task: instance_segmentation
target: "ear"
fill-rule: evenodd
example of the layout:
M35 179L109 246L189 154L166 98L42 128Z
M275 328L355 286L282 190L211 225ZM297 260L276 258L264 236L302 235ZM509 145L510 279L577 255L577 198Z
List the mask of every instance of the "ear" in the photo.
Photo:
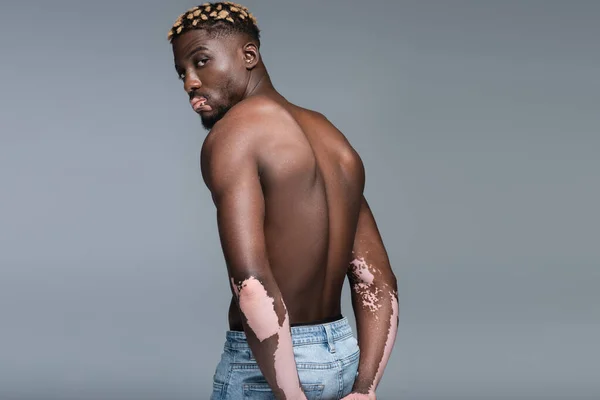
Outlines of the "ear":
M256 44L252 42L247 42L243 47L243 54L245 67L249 70L254 68L260 60L260 53L258 48Z

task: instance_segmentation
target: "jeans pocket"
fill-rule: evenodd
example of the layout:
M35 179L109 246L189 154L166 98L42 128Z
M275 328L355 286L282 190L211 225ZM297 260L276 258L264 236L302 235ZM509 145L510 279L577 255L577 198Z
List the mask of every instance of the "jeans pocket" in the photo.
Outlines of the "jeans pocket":
M274 400L275 398L268 383L254 383L250 384L244 384L243 386L244 400ZM324 390L324 384L300 384L308 400L320 400Z

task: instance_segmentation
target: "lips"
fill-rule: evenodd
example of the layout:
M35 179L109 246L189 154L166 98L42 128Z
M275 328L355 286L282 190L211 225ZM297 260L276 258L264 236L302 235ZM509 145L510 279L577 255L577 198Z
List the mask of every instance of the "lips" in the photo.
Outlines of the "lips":
M206 105L207 99L204 97L195 97L190 100L190 103L195 112L206 111L208 111L212 109L210 106Z

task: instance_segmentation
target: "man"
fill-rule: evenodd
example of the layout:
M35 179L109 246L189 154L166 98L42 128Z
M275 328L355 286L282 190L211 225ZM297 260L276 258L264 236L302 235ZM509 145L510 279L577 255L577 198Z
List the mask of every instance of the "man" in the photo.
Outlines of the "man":
M218 228L232 295L224 352L214 375L212 399L373 399L394 344L398 322L398 306L396 281L373 216L363 195L365 175L361 160L344 136L323 115L291 104L274 89L260 54L260 40L255 18L242 5L226 2L204 4L189 10L178 18L168 35L173 47L175 67L193 108L200 116L204 127L210 130L201 150L202 175L216 205ZM341 316L341 294L346 275L350 283L358 337L358 343L345 317Z

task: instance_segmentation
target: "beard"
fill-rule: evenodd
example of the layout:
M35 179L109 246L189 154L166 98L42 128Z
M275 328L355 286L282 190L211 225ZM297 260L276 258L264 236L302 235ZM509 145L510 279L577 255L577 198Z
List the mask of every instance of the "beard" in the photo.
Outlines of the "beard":
M227 106L222 105L220 106L214 107L210 115L200 115L202 124L206 130L212 129L215 124L224 117L227 112L231 109L231 106Z
M231 79L217 87L217 93L220 92L220 96L217 96L216 102L219 103L219 97L222 99L221 104L215 104L212 106L213 110L207 114L201 114L202 124L206 130L211 130L216 123L223 118L228 111L238 102L241 100L236 97L236 83ZM205 97L210 105L212 97L211 93L206 93Z

